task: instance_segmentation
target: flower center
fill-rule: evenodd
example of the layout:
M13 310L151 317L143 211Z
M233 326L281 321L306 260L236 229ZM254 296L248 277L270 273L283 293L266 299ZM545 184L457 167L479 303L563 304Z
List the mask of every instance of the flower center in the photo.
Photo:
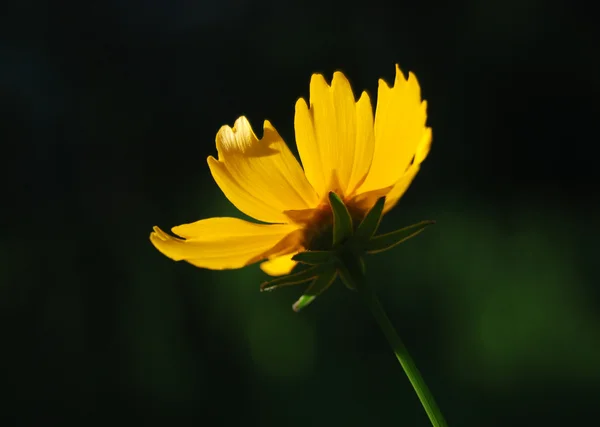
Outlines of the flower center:
M303 245L306 250L316 250L323 251L332 249L333 241L333 214L329 203L325 203L314 210L310 218L307 222L304 228L303 239ZM356 229L364 217L366 213L348 203L347 208L352 218L353 224L353 228Z

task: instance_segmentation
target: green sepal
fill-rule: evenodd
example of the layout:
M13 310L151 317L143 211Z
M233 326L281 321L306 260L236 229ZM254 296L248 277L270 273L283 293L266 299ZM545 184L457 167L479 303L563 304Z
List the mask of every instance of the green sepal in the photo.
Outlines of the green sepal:
M312 280L319 275L322 270L322 266L314 266L297 273L286 275L270 281L262 283L260 286L260 291L271 291L277 289L281 287L286 286L304 283Z
M292 260L302 263L310 265L317 265L326 264L332 262L334 257L334 252L328 251L305 251L296 254L292 258Z
M359 286L366 281L366 269L364 257L352 252L340 252L338 255L336 266L341 279L346 287L351 290L356 290L358 285Z
M334 247L342 243L342 242L353 235L353 225L351 216L345 204L337 194L333 192L329 192L329 200L333 215L333 245Z
M421 233L428 226L435 224L435 221L431 220L427 220L403 228L395 231L374 237L367 243L366 250L367 253L372 254L387 250Z
M375 234L379 226L382 215L385 202L385 197L380 197L377 201L373 207L369 211L359 225L355 233L355 236L360 239L368 240Z
M332 267L321 272L319 276L315 278L311 285L307 289L303 295L294 303L292 307L295 312L298 312L314 301L314 299L327 289L334 281L337 275L336 269Z

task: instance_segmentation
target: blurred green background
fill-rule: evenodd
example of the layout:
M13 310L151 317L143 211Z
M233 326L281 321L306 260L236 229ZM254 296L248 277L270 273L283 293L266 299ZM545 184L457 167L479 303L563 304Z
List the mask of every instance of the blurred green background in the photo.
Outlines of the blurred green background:
M392 82L395 63L416 73L429 104L429 123L434 133L433 149L408 193L382 223L387 231L428 218L439 222L417 238L368 261L369 276L451 426L539 426L595 425L600 399L600 276L596 268L599 207L595 125L598 121L600 88L597 20L574 2L529 0L434 2L249 1L119 0L88 2L34 0L3 3L0 19L0 139L2 146L0 272L0 349L1 383L0 423L5 426L140 424L147 425L354 426L375 425L428 426L427 418L376 324L355 295L338 283L300 314L290 308L302 291L298 286L262 295L257 288L266 277L256 265L239 271L211 272L169 260L154 249L147 238L154 224L165 228L213 216L238 215L212 180L205 158L216 153L213 140L219 127L245 114L256 129L268 117L292 147L294 102L307 93L311 73L344 70L357 93L365 88L375 97L378 77Z

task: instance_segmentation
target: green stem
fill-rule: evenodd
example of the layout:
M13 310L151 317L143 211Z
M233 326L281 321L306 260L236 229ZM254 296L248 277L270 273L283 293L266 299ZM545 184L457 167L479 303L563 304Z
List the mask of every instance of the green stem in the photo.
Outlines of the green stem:
M361 292L364 301L368 306L387 339L413 387L431 422L434 427L446 427L447 425L432 395L409 353L401 339L397 333L376 296L372 293L369 295Z
M385 312L373 290L367 285L364 274L364 269L354 263L344 263L341 273L342 277L345 281L352 281L363 301L369 308L387 339L413 387L433 427L447 427L447 424L432 395L408 351Z

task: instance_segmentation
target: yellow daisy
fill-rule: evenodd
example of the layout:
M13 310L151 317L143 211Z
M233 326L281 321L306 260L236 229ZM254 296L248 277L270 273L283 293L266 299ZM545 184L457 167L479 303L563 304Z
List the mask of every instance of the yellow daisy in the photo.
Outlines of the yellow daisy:
M151 241L158 250L173 260L184 260L198 267L218 270L239 268L260 261L262 270L273 276L289 274L296 264L292 257L301 251L328 249L323 236L331 236L332 212L328 195L334 191L346 206L353 219L360 221L381 197L385 196L384 213L392 208L406 191L429 152L432 136L431 129L426 126L426 101L422 101L418 81L411 72L407 80L397 65L393 87L380 79L375 117L369 96L365 91L356 102L350 83L341 72L335 72L330 86L320 73L311 77L309 105L302 97L296 102L294 123L296 142L302 165L296 159L271 123L264 121L262 138L258 139L246 117L238 118L233 127L223 125L216 135L217 158L208 156L208 164L215 181L232 204L242 212L262 223L256 223L229 217L210 218L172 228L175 238L156 226L150 236Z

